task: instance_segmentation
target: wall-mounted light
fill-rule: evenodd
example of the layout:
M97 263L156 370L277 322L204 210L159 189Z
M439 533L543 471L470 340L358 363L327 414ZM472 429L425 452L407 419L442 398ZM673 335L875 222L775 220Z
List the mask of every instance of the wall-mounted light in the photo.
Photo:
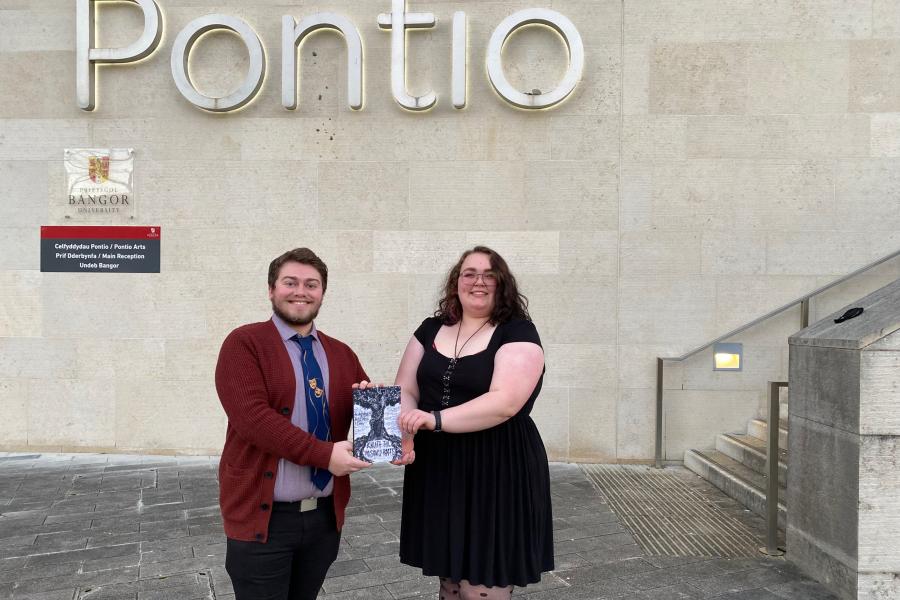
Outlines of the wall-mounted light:
M743 348L741 343L717 343L714 347L714 371L742 371L743 363L742 359L743 353Z

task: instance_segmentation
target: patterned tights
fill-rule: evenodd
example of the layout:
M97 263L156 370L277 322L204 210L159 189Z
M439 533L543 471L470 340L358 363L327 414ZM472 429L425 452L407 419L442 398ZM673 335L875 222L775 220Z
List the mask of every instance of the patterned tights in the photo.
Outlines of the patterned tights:
M439 599L444 600L508 600L511 596L513 590L513 586L503 587L489 587L478 585L473 585L464 580L458 583L448 578L440 578Z

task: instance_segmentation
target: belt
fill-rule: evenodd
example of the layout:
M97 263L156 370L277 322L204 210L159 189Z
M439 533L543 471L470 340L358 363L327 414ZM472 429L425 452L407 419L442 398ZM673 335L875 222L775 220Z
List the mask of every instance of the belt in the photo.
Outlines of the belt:
M333 496L328 496L318 498L314 497L292 502L282 502L276 501L272 503L273 511L290 512L306 512L333 506Z

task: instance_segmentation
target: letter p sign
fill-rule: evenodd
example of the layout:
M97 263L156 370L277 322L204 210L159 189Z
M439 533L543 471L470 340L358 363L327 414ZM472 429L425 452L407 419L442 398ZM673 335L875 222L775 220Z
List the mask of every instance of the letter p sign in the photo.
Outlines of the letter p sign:
M127 0L139 5L144 15L144 29L139 39L127 47L117 48L94 48L95 34L94 5L98 0L76 0L77 37L76 62L76 92L79 108L91 112L95 106L95 73L97 64L135 62L150 55L160 43L162 32L162 20L160 10L155 0Z

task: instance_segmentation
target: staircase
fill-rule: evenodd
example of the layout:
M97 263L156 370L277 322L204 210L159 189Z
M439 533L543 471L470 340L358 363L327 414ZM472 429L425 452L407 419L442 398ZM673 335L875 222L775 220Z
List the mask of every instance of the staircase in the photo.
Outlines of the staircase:
M769 424L765 419L753 419L748 424L746 433L742 432L721 434L716 438L714 449L686 451L683 465L707 480L750 510L764 518L766 514L766 447ZM783 530L786 522L786 506L788 411L787 400L781 400L780 405L778 479L779 477L778 527Z

